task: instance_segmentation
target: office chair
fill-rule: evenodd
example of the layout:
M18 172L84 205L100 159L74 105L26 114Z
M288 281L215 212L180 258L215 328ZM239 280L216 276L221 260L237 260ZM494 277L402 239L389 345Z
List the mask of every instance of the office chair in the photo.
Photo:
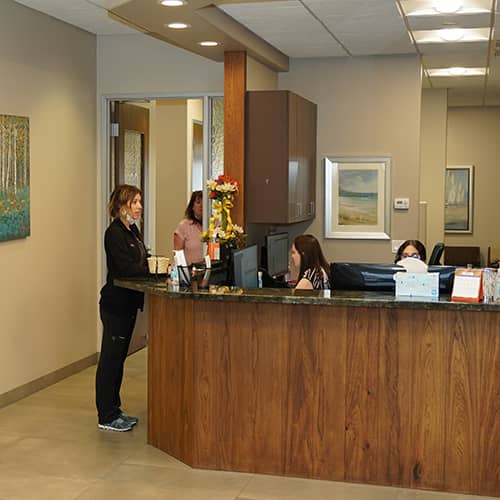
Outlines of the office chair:
M445 246L443 242L438 242L434 246L430 257L428 261L428 265L441 265L440 262L441 257L443 253Z

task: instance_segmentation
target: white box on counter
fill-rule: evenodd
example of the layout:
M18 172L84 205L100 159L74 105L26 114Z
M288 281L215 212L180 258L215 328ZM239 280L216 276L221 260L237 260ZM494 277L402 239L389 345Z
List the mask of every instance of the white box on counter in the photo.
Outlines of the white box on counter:
M417 273L397 272L394 276L396 284L395 296L408 297L430 297L435 298L439 297L439 273Z

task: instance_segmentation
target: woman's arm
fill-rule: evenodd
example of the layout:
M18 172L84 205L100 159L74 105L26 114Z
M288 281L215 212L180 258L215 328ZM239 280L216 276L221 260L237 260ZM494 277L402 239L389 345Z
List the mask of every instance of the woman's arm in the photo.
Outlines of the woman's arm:
M306 278L302 278L297 284L295 288L296 289L312 290L313 288L313 286L311 282Z
M174 234L174 239L173 244L174 250L180 250L184 249L184 245L185 239L181 235L176 232Z

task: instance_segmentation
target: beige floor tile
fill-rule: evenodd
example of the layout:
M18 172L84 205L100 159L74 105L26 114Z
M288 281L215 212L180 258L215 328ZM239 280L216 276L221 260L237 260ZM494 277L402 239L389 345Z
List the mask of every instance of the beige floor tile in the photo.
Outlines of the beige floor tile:
M49 478L45 476L33 474L29 470L21 471L12 471L8 474L4 474L0 466L0 499L5 500L75 500L77 496L88 488L90 483L82 480L66 478Z
M399 491L396 500L463 500L463 495L460 495L453 493L440 492L423 490L404 489Z
M189 470L192 468L187 465L162 451L150 445L145 445L142 447L137 447L131 455L126 459L124 463L127 464L151 466L173 468L179 470Z
M142 483L153 484L161 488L166 489L182 491L195 491L202 490L212 494L228 495L234 497L238 496L251 479L252 475L243 473L235 473L219 471L211 471L195 469L184 469L138 465L123 464L116 467L102 479L106 481L117 481L133 483Z
M90 487L77 498L79 500L174 500L233 500L234 496L217 493L214 497L210 492L190 490L182 491L175 489L161 488L154 484L136 483L135 482L124 484L123 482L111 481L100 481Z
M397 491L395 488L377 487L336 482L272 476L255 475L240 495L239 499L266 500L355 500L395 500Z
M111 471L113 467L123 462L132 451L123 447L119 447L99 441L80 443L76 447L74 442L42 438L35 438L30 437L21 439L0 454L0 470L5 473L10 469L17 470L19 462L23 464L23 469L28 470L33 474L67 478L90 480L96 480Z

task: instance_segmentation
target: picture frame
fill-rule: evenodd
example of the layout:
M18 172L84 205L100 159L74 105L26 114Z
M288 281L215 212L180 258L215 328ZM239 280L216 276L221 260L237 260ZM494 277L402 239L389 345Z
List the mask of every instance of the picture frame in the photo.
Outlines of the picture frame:
M29 117L0 114L0 242L29 237L31 230L30 213L30 138Z
M374 156L370 157L328 157L324 158L325 184L325 238L334 239L390 239L391 179L391 157L385 156Z
M473 165L458 165L456 166L447 166L445 177L445 194L444 207L445 233L462 233L471 234L473 230L474 169Z

